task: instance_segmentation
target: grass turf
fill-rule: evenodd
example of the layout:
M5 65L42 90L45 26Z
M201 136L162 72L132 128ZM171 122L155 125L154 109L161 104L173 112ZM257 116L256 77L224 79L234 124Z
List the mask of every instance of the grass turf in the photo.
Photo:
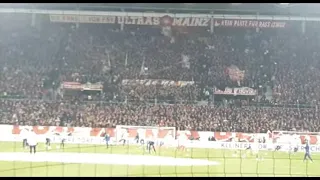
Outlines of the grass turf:
M232 155L236 152L233 150L207 149L190 149L186 152L176 151L176 148L162 148L157 151L156 156L177 157L183 158L204 159L219 162L221 165L213 166L192 166L188 167L182 166L148 166L142 165L138 166L120 165L84 164L40 162L17 162L0 161L0 177L9 176L33 176L38 177L38 176L71 177L69 176L83 177L94 176L92 177L105 176L152 176L165 177L172 176L176 177L187 176L267 176L320 176L320 172L318 168L320 164L320 154L313 154L314 163L302 162L303 153L298 153L294 155L290 155L284 152L273 152L261 151L264 161L257 161L254 156L248 152L242 151L238 151L236 156ZM81 145L67 144L64 149L56 149L55 143L49 152L53 153L58 152L87 153L131 154L138 155L148 154L141 149L135 146L112 146L107 149L104 145ZM28 150L23 149L20 142L0 142L0 152L27 152ZM38 151L45 151L45 144L38 144ZM245 158L241 158L243 154L247 154Z

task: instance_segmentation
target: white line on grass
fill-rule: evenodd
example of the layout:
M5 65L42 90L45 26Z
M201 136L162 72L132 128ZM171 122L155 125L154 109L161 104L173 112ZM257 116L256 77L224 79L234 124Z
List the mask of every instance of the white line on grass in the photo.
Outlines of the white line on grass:
M49 162L72 163L100 164L128 165L137 165L160 166L158 165L165 166L198 166L219 165L218 162L199 159L181 158L166 157L146 155L126 155L114 154L80 153L51 153L41 152L36 154L22 153L0 153L0 161L9 161L32 162Z

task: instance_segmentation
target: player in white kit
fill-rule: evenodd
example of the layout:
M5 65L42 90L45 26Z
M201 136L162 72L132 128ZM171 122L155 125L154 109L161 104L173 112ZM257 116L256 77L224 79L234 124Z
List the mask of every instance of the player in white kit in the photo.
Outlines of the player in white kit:
M294 134L287 140L289 140L289 144L288 153L291 154L295 154L293 153L297 152L299 144L298 145L298 141L300 138L295 134Z
M305 141L310 142L310 136L308 135L305 136Z
M251 144L251 149L253 154L257 154L259 150L259 146L258 148L259 142L259 138L258 137L254 137L253 141L254 141L252 145Z
M126 130L122 133L121 138L119 141L120 143L122 141L123 142L123 146L127 143L129 134L128 130Z
M237 141L238 143L237 138L235 134L233 134L230 140L231 143L236 143ZM232 156L235 157L237 156L238 152L238 151L236 148Z
M146 133L145 129L139 129L138 128L137 133L139 136L139 143L138 141L139 146L137 147L144 149L144 146L146 142Z
M188 138L185 134L181 133L178 137L178 148L177 149L181 151L185 151L186 149L185 145L188 139Z
M298 152L299 148L301 144L301 140L299 135L295 135L295 141L294 139L295 143L294 148L294 153Z
M256 160L261 160L264 158L262 158L260 153L259 152L259 141L260 141L259 137L255 136L252 138L254 138L253 141L254 141L251 146L252 154L256 156Z
M166 135L160 143L160 147L163 147L168 148L173 145L175 144L175 140L173 139L173 135L170 133Z
M36 134L32 129L29 133L27 140L27 142L29 146L30 150L30 154L33 154L31 153L35 154L36 152L36 147L38 143L37 142L37 136Z

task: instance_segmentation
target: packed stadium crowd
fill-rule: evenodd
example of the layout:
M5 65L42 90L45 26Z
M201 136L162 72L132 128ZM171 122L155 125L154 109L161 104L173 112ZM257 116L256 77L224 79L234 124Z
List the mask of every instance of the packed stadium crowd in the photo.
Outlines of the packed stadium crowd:
M159 126L176 127L180 130L216 131L225 132L259 132L264 133L271 129L274 130L285 130L310 131L315 132L320 130L320 125L318 119L319 113L314 109L304 108L300 109L272 107L266 108L259 108L251 106L245 107L224 107L183 105L169 105L113 104L106 104L90 102L74 103L52 102L25 100L24 101L18 100L0 100L1 113L0 115L2 124L6 124L36 126L60 126L83 127L114 127L117 125L154 126Z
M292 22L290 26L284 29L263 29L215 28L213 34L204 28L184 28L129 25L124 27L110 24L88 24L52 23L48 18L40 17L35 20L30 16L12 15L4 15L0 20L5 26L0 29L1 68L0 73L0 122L7 124L46 125L112 127L118 124L125 125L174 126L180 129L188 129L218 131L257 132L265 132L269 130L292 130L319 131L318 110L316 106L320 98L319 88L320 82L319 60L320 36L316 29L320 26L315 22L307 22L303 29L300 22ZM227 87L249 87L257 90L258 95L248 98L242 98L239 106L216 106L213 99L221 99L213 96L215 88L223 91ZM101 93L77 96L72 94L66 95L60 84L66 82L93 83L101 82L104 86ZM251 106L249 101L268 103L269 107ZM200 105L193 103L206 100L213 104ZM312 104L311 108L301 108L300 104ZM142 80L137 83L124 83L126 80ZM271 98L266 98L268 89L272 92ZM287 108L287 104L294 104L296 108ZM157 83L145 83L146 80L157 81ZM162 81L175 83L169 85Z

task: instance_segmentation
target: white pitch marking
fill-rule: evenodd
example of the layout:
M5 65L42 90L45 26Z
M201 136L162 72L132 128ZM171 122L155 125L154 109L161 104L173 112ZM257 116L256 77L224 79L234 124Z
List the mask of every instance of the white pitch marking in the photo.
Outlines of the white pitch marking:
M0 161L9 161L32 162L47 162L70 163L100 164L126 165L138 165L157 166L161 165L162 166L198 166L219 165L219 162L198 159L166 157L146 155L131 155L109 154L105 154L83 153L51 153L41 152L36 154L22 153L0 153Z

